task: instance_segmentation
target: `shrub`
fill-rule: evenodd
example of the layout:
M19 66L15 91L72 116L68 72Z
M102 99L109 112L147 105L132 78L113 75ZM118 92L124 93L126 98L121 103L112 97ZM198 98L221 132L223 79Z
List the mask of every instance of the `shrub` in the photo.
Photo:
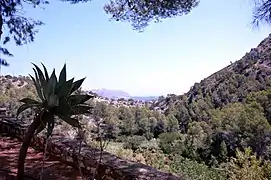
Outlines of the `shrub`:
M146 138L142 136L134 135L136 136L128 137L126 142L124 144L124 148L128 149L132 149L134 151L138 149L139 149L140 146L142 142L146 140Z

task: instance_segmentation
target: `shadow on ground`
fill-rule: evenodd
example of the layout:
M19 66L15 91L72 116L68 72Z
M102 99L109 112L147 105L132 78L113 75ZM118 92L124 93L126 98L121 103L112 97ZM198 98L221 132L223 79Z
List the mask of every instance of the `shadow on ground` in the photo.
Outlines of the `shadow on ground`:
M0 136L0 180L16 180L17 164L18 154L20 147L21 143L17 139L8 137ZM62 163L58 161L55 158L51 157L45 161L43 177L44 180L77 180L82 179L78 170ZM42 165L43 157L43 153L38 152L31 148L29 148L28 153L26 160L25 167L25 173L26 175L25 180L30 180L39 179Z

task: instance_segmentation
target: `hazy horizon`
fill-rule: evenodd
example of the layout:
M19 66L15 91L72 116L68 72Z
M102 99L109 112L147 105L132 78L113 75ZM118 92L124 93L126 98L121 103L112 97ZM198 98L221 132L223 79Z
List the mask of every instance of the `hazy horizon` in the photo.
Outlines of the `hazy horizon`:
M67 3L55 2L47 6L45 10L28 8L27 11L29 16L44 21L45 25L39 28L39 32L34 43L19 47L10 44L6 47L14 54L14 58L6 58L11 65L7 68L2 66L1 74L24 75L33 74L31 61L39 65L42 61L50 71L55 67L57 74L66 61L68 76L77 79L87 77L83 85L83 89L104 89L121 90L133 96L156 96L170 94L182 94L188 91L191 86L233 62L240 59L252 48L256 47L270 32L270 27L266 26L259 29L252 29L249 24L252 20L252 2L250 6L248 1L203 1L188 15L166 20L157 24L153 23L142 33L135 32L128 23L110 21L101 7L108 1L102 0L85 4L71 5Z

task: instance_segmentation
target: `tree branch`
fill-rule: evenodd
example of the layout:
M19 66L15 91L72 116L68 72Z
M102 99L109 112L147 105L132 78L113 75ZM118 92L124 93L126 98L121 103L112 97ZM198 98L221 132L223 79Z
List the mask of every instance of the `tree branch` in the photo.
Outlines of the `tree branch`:
M259 1L261 2L257 1L255 3L255 10L253 16L253 25L258 26L259 26L260 23L264 23L271 24L271 0L266 0L262 1Z
M1 38L3 31L2 33L3 26L3 22L2 13L0 11L0 40L1 42Z

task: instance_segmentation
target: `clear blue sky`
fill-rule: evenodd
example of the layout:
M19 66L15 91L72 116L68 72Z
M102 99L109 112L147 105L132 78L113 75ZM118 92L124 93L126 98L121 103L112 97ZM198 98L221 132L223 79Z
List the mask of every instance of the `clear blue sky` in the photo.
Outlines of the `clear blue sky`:
M12 45L8 46L16 57L8 59L11 65L7 68L2 68L2 74L21 75L33 74L31 62L39 63L43 62L51 71L54 67L58 73L66 61L67 65L68 76L78 79L86 76L87 78L83 85L83 89L103 88L124 90L132 95L157 95L171 93L184 93L194 84L234 61L239 59L253 47L257 46L270 32L270 27L266 26L258 30L252 29L250 25L252 14L252 6L249 1L205 0L188 15L164 21L158 24L152 24L142 33L134 32L130 24L126 23L111 21L102 8L106 0L97 0L87 4L72 5L54 1L51 5L46 6L46 10L27 8L29 16L43 20L46 24L41 27L34 43L25 46L17 47Z

